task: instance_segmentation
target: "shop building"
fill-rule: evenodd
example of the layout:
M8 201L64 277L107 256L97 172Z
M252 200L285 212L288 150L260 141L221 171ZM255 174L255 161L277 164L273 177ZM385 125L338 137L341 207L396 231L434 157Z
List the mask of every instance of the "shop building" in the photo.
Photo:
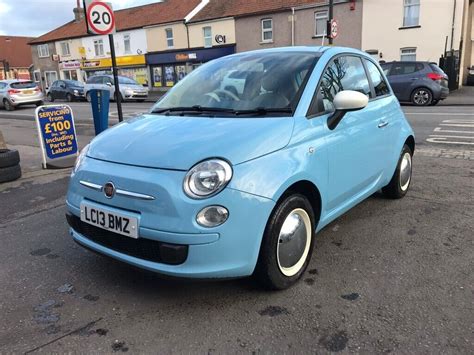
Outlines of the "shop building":
M81 52L82 44L82 39L67 39L55 42L56 53L58 53L59 57L58 67L59 69L59 78L63 80L74 80L83 81L83 75L81 74L81 70L82 50Z
M21 79L30 80L30 71L33 61L32 62L31 52L28 44L33 38L28 37L10 36L0 36L0 80L9 79Z

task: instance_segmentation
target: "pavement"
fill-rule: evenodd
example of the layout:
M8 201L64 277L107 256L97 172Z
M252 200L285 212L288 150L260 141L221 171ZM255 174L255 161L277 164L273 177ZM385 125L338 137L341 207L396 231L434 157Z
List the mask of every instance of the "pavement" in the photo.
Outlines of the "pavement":
M263 291L250 279L215 282L197 282L163 279L156 275L92 253L74 244L67 232L64 202L70 170L41 170L35 124L27 112L20 109L15 117L0 110L0 127L9 146L20 148L25 175L19 181L0 185L0 284L4 286L0 290L0 353L128 352L139 353L385 353L444 353L451 354L472 353L474 346L474 161L474 107L457 105L416 108L408 105L403 108L416 134L416 148L412 186L405 199L392 201L375 194L319 232L310 265L301 282L288 290L270 293ZM85 144L94 136L87 104L74 104L80 146ZM123 105L127 115L148 110L150 103ZM111 124L118 122L112 111Z
M438 106L474 106L474 86L465 86L460 89L453 91L450 94L446 99L439 102Z

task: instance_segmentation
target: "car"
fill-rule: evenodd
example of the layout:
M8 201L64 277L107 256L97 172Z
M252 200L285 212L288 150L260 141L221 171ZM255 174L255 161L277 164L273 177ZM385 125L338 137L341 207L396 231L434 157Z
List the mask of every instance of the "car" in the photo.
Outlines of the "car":
M28 80L14 79L8 80L0 80L0 106L9 111L13 111L16 107L27 105L34 105L39 106L43 105L44 95L39 87L33 82Z
M406 61L395 62L385 63L381 65L397 98L402 102L409 102L417 106L424 106L435 105L449 96L448 77L441 68L434 63L417 61L410 62Z
M286 47L234 54L206 63L191 73L156 103L149 112L118 124L97 136L81 152L73 169L67 194L67 219L73 240L88 249L139 267L172 277L207 279L255 276L265 288L284 289L296 283L309 264L318 232L348 210L380 190L389 198L402 198L407 193L412 179L412 157L415 147L414 134L379 65L368 55L358 50L340 47ZM243 93L239 94L221 88L221 82L231 70L247 71Z
M47 97L50 102L53 102L58 99L62 99L68 101L68 102L77 101L85 99L84 92L84 84L79 81L73 80L57 80L52 84L47 93Z
M148 98L148 89L132 79L124 76L118 76L120 93L119 93L121 101L126 100L134 100L141 102ZM109 90L110 94L110 99L116 101L117 99L115 90L114 79L112 75L96 75L88 78L84 89L86 98L90 103L90 90L92 89Z

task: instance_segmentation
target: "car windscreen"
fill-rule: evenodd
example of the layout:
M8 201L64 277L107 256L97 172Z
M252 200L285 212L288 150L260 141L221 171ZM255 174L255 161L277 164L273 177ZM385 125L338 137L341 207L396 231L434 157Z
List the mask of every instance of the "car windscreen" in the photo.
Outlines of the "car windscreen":
M434 63L430 63L430 66L431 68L435 73L442 74L444 75L445 73L439 66Z
M132 85L140 85L139 83L132 79L125 77L119 77L119 84Z
M73 87L83 87L84 85L84 84L78 81L74 80L64 80L68 86Z
M259 116L271 113L288 115L292 114L298 103L299 98L314 67L319 57L319 53L303 52L269 52L265 53L251 53L225 57L210 62L193 71L182 80L172 89L153 107L152 112L161 113L166 110L177 111L183 108L181 114L192 115L194 111L204 113L208 111L219 112L223 114L234 115L249 113Z
M34 82L30 81L26 81L24 82L15 82L10 84L10 87L14 89L26 89L35 88L36 86L36 84Z

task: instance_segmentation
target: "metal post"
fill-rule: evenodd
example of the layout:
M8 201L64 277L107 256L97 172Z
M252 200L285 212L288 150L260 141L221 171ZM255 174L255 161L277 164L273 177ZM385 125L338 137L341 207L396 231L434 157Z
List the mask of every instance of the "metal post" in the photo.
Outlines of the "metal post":
M117 110L118 114L119 122L123 122L123 117L121 101L121 97L118 78L116 61L115 50L113 35L111 34L108 35L109 39L110 49L112 62L112 66L114 81L115 93L115 97L117 105Z
M329 24L333 19L333 11L334 5L333 0L329 0ZM330 32L328 32L327 37L328 35L328 41L329 45L331 45L333 44L333 40L332 36ZM328 26L328 31L331 31L330 30L330 26Z
M6 64L6 60L1 60L3 66L4 76L4 80L5 80L9 79L7 77Z

